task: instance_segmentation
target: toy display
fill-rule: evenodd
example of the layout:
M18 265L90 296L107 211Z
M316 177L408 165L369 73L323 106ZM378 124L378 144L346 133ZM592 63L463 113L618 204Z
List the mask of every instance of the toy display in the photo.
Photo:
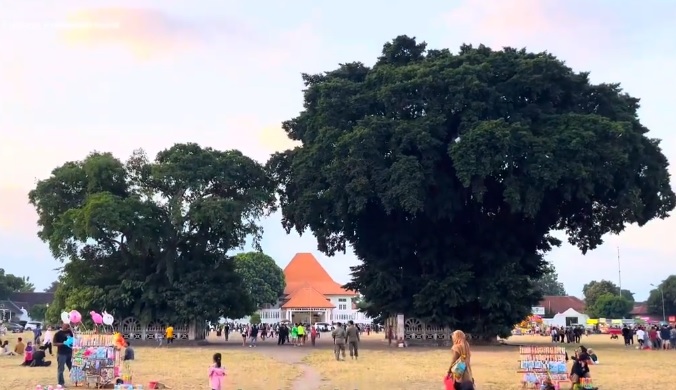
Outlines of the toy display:
M115 383L115 379L120 376L121 352L113 346L113 335L105 335L93 333L81 333L76 336L73 345L73 354L72 363L73 367L70 373L70 379L76 385L84 383L90 386L104 386Z
M566 349L561 347L525 346L519 348L519 369L517 372L523 375L522 380L523 388L528 389L541 389L543 384L550 383L556 388L560 387L560 382L567 382L568 378L566 362Z

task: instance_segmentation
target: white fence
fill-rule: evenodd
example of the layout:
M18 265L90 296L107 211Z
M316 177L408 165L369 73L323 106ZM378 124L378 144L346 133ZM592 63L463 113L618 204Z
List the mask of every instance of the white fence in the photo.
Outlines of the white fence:
M358 310L331 310L328 318L324 319L325 322L335 323L336 322L346 322L351 320L356 323L365 324L370 324L373 320ZM262 323L269 324L273 324L278 323L285 318L281 309L262 309L258 311ZM229 322L248 324L250 320L249 316L239 319L225 319Z

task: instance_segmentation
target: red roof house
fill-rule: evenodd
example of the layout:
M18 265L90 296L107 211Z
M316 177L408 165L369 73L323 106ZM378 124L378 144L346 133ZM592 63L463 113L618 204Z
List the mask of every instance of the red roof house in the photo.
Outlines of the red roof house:
M555 314L562 313L571 308L580 313L584 313L585 309L585 305L584 301L576 297L572 296L545 296L541 302L537 305L544 308L547 313Z
M284 293L286 297L286 301L281 308L288 309L313 308L318 309L331 309L336 307L329 301L328 296L341 296L356 297L357 293L343 288L339 283L335 282L317 260L311 253L297 253L286 267L284 271L286 286Z

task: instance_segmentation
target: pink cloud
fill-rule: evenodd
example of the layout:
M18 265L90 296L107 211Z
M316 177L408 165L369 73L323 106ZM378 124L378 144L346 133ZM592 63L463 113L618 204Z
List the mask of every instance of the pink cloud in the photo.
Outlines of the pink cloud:
M507 46L519 48L527 47L532 50L556 50L555 55L563 54L589 58L598 55L598 48L612 39L612 28L604 21L602 25L594 15L588 15L566 8L564 4L534 0L517 0L498 2L486 0L465 0L446 14L442 15L442 19L446 26L462 34L459 39L464 42L474 44L485 44L495 49ZM551 42L557 43L552 47Z
M300 145L302 143L289 139L285 131L278 125L276 126L267 126L258 132L257 137L259 143L268 153L273 153L290 149Z
M184 50L200 44L200 37L196 30L173 19L161 11L148 9L120 8L94 8L78 10L68 15L63 26L59 31L61 39L69 45L94 48L119 45L129 50L141 59Z
M0 199L3 199L0 203L0 231L6 231L14 233L23 233L27 232L35 234L36 230L37 215L34 209L28 202L28 191L22 188L12 187L0 187Z

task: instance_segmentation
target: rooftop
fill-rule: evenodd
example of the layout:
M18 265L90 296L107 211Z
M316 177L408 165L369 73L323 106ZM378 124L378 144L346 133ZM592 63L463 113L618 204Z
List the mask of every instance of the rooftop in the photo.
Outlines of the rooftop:
M309 286L322 295L346 295L357 296L356 292L344 289L339 283L335 282L318 261L311 253L297 253L286 267L284 273L286 282L285 295L291 295L296 291Z
M580 313L584 313L585 309L585 305L584 301L574 296L544 296L542 301L540 301L539 306L544 307L546 311L555 314L562 313L571 308Z
M301 308L324 309L331 309L335 307L324 295L309 285L307 285L299 289L292 293L289 299L281 308Z

